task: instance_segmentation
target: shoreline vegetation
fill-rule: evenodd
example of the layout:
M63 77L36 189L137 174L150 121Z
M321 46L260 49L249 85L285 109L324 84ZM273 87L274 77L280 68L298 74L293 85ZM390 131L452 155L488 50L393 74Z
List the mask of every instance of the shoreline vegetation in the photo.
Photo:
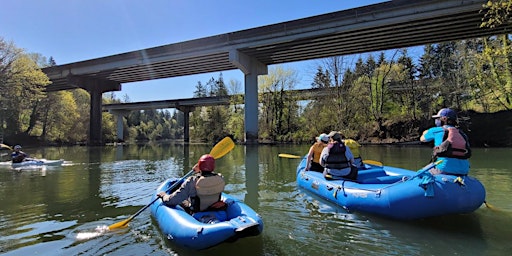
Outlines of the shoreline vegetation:
M478 113L473 111L469 111L464 114L464 119L460 126L469 137L470 141L472 147L486 147L490 148L497 147L512 147L512 111L501 111L494 113ZM421 133L433 125L429 122L422 125L412 121L410 122L400 122L390 123L384 126L384 130L378 131L374 131L370 134L360 134L353 139L357 140L361 145L411 146L430 145L430 143L423 143L419 141ZM25 147L28 146L74 146L72 145L86 146L87 142L69 143L45 143L38 137L21 135L17 136L4 137L4 144L10 145L21 144ZM174 142L183 143L183 139L168 140L116 142L105 143L105 145L119 145ZM280 144L308 144L314 141L315 136L313 134L310 141L284 142L260 140L259 144L275 145ZM197 143L208 143L203 141L191 140L190 144ZM236 143L243 144L239 139Z

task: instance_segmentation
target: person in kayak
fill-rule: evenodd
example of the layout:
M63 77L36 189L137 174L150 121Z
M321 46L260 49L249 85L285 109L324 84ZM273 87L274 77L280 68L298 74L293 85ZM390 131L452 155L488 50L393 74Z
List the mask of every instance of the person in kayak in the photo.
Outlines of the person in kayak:
M329 138L327 134L323 133L318 136L316 141L310 148L307 156L307 160L306 171L311 171L322 172L324 171L324 167L320 165L320 156L322 152L322 151L327 145L329 141Z
M29 157L25 152L21 151L21 146L19 145L15 145L13 149L15 150L11 153L12 164L13 163L20 163L25 160L25 159Z
M354 164L354 157L352 153L348 147L343 144L341 135L337 131L332 131L328 136L330 137L330 141L328 145L323 150L320 159L320 164L325 167L323 174L326 179L338 179L343 178L355 180L357 179L358 171L357 167Z
M163 191L157 194L158 197L162 198L165 205L171 206L175 206L179 204L187 210L190 214L203 211L220 210L225 208L226 204L220 200L221 198L221 193L224 191L225 183L224 179L222 175L214 172L215 166L215 158L207 153L199 158L198 163L192 168L196 174L184 181L184 183L175 191L169 194Z
M435 119L435 125L437 126L424 131L420 139L421 142L427 142L434 141L434 148L432 161L442 160L442 162L430 170L430 173L435 174L467 175L470 168L470 164L468 159L471 155L471 151L467 135L457 128L457 115L455 111L449 108L443 108L435 115L431 117Z

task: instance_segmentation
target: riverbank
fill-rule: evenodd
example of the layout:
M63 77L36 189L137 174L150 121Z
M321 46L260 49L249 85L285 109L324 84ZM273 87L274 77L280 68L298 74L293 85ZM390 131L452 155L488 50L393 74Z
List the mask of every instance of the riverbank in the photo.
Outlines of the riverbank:
M478 113L474 111L466 111L468 112L459 113L461 129L469 136L471 147L512 147L512 111L501 111L494 113ZM385 121L381 127L376 127L372 130L364 131L359 131L358 136L354 138L362 144L373 145L396 145L400 146L413 145L421 145L419 139L423 131L433 126L432 120L426 120L422 121L416 120L404 121ZM8 137L4 137L4 143L8 145L20 144L24 146L69 146L78 145L85 146L87 143L45 143L38 137L20 134L15 136ZM261 144L276 144L276 142L262 141Z
M494 113L478 113L474 111L468 111L459 114L460 122L460 128L469 136L471 147L512 147L512 111L501 111ZM363 144L386 145L420 145L419 139L423 131L433 126L431 119L426 122L414 121L386 122L378 131L373 131L366 135L362 134L358 141Z

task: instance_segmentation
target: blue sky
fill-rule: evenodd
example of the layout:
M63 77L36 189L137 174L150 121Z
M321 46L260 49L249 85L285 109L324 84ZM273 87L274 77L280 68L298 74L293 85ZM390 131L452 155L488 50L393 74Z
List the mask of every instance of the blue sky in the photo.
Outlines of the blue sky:
M382 2L382 0L259 0L252 1L234 0L53 0L2 0L0 11L0 36L29 52L39 53L47 57L52 56L58 64L63 64L174 43L282 22ZM122 91L115 94L119 99L127 95L131 102L187 98L191 97L198 81L205 83L211 78L218 78L219 72L199 75L123 84ZM320 60L297 63L283 64L282 67L296 69L302 88L309 87ZM243 84L243 75L240 70L222 72L225 82L236 80Z

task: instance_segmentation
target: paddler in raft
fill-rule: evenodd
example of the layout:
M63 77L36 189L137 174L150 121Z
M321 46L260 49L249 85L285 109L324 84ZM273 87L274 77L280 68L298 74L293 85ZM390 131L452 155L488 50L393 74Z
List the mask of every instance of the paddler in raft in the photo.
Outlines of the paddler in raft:
M358 173L358 168L354 164L354 157L350 149L342 142L342 138L340 132L333 131L328 134L330 141L328 145L323 150L320 159L320 164L325 168L323 174L326 179L347 179L356 180Z

